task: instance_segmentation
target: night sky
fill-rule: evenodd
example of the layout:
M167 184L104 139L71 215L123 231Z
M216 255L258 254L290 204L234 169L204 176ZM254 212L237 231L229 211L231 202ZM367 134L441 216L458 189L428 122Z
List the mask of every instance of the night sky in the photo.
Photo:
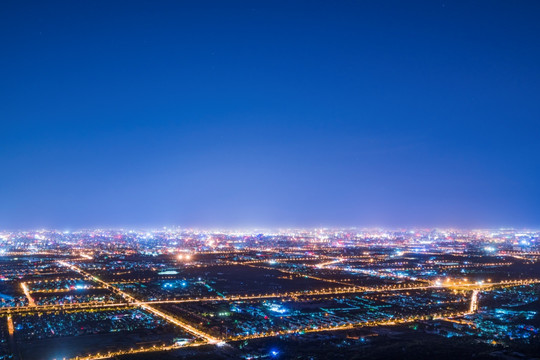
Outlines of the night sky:
M0 2L0 228L10 229L52 227L63 229L102 226L159 226L170 225L233 228L243 226L375 226L540 227L540 1L215 1L12 1Z

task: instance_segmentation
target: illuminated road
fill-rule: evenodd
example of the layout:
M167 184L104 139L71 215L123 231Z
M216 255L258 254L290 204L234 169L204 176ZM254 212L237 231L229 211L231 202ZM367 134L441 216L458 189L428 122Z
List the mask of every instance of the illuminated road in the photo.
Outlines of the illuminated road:
M103 285L107 288L122 296L127 302L144 309L180 327L186 331L196 336L204 339L210 343L219 343L220 340L195 328L190 325L175 318L161 311L156 309L149 304L140 302L132 296L126 293L93 275L88 273L76 266L63 261L58 261L62 265L68 267L72 270Z
M470 310L469 311L471 314L476 312L478 308L478 295L479 291L475 289L472 294L470 306Z
M234 336L224 339L227 341L243 341L253 339L257 339L298 334L347 330L362 327L366 327L389 326L409 323L424 319L429 317L435 320L451 320L456 317L465 315L468 313L449 313L441 316L437 314L391 319L392 320L385 319L361 322L353 322L336 326L330 326L308 327L299 329L291 330L274 331L240 336ZM97 360L106 359L122 355L147 352L166 351L189 347L205 345L207 343L196 342L182 345L154 346L146 348L142 347L138 349L134 349L111 352L104 354L96 353L98 354L73 358L69 360Z
M78 303L58 304L42 305L30 306L10 307L6 307L0 308L0 314L6 313L10 313L17 314L15 313L36 312L59 311L78 310L107 308L120 307L128 307L133 305L126 302L122 303L90 302L85 303Z
M331 265L342 262L346 259L340 258L338 259L337 259L329 261L315 265L316 268L318 269L322 269L330 265Z
M33 306L32 307L36 306L36 305L33 298L31 296L29 290L27 286L23 281L20 285L24 293L28 300L29 304L29 306Z
M276 331L231 337L226 339L228 341L238 341L280 336L285 335L332 331L336 331L352 329L362 327L367 327L388 326L413 322L427 318L431 318L434 320L444 320L465 315L469 313L458 312L454 313L450 313L443 315L435 314L418 316L414 316L403 318L387 319L359 322L353 322L335 326L328 326L326 327L322 326L308 327L300 329Z
M507 281L492 283L470 283L460 284L444 283L439 285L419 286L410 286L400 287L392 286L368 288L348 287L306 291L247 295L233 295L221 297L188 298L184 299L141 301L103 281L79 269L84 276L89 276L94 280L98 281L107 288L122 296L127 301L114 303L78 303L58 305L40 305L17 307L8 307L0 308L0 313L15 313L45 311L52 311L78 309L82 310L86 309L135 306L139 307L163 304L188 303L199 302L216 302L237 301L279 298L290 298L294 299L303 297L348 294L390 292L436 289L467 290L472 290L482 289L483 292L496 287L510 287L535 284L540 283L540 279L534 279Z
M8 315L7 318L8 334L11 336L13 336L14 332L14 326L13 322L12 317L11 315Z
M248 266L256 268L260 268L268 270L272 270L277 271L291 275L300 276L300 277L309 278L316 280L343 285L347 286L351 286L351 284L343 281L329 279L317 277L310 275L304 274L294 271L290 271L283 269L272 267L263 266L250 264L246 264L246 266ZM241 263L236 263L241 265L243 264Z
M182 345L165 345L159 346L155 345L150 347L143 347L136 349L133 348L128 350L109 351L109 352L103 354L99 353L93 354L95 355L78 356L74 358L70 358L69 360L98 360L107 359L123 355L142 353L162 351L167 351L174 350L182 348L191 347L201 346L207 344L202 342L195 342Z

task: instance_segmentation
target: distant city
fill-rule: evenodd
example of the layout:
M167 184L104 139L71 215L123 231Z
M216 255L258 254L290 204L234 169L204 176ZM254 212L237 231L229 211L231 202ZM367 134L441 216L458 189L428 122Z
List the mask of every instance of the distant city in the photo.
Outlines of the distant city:
M518 359L538 357L540 344L540 231L509 229L485 230L431 229L384 229L336 228L229 231L163 228L154 230L98 229L75 231L0 231L0 359L78 359L254 359L457 358L461 357Z

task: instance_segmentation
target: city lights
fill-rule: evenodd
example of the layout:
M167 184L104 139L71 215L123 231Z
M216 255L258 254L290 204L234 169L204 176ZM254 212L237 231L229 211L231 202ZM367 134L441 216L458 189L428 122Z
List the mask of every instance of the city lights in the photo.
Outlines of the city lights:
M499 256L486 255L484 241L475 233L461 234L458 242L444 233L417 231L413 234L382 231L291 231L266 235L264 247L258 246L258 236L211 233L216 248L209 249L207 240L197 232L168 229L162 232L142 233L95 230L90 237L86 232L64 234L41 232L40 236L21 241L18 233L1 234L2 248L6 249L2 285L10 286L19 296L1 300L0 317L5 317L6 332L23 341L31 341L35 337L67 339L78 334L129 334L132 329L147 328L157 333L177 329L174 337L164 337L162 341L143 346L104 348L93 353L74 352L64 357L75 359L105 359L123 355L169 351L212 344L216 350L235 348L244 342L283 339L291 341L306 334L321 333L337 336L344 331L364 331L361 342L367 342L365 332L375 328L408 325L417 331L446 323L455 324L450 333L454 336L474 335L477 339L502 344L507 342L490 321L494 317L504 317L516 323L500 329L523 341L533 341L539 329L519 322L520 317L532 318L537 313L508 310L537 300L540 278L532 276L540 258L537 246L538 233L530 232L530 247L517 252L511 237L506 233L503 240L498 242ZM51 247L48 238L61 236L64 240ZM32 322L40 323L46 332L35 332ZM420 253L415 251L418 239L422 239L424 250ZM272 357L283 357L278 349L267 352ZM255 358L264 354L251 351L245 357ZM78 241L79 237L95 239L84 244ZM38 267L25 258L39 258ZM99 326L86 324L84 319L89 317ZM339 238L341 247L328 246ZM65 252L67 246L76 247L78 251ZM170 256L180 245L185 250ZM18 265L12 268L5 267L11 262ZM467 242L460 240L466 236L472 239ZM79 254L88 254L91 248L91 258ZM133 238L126 243L127 234ZM399 253L393 249L399 244Z

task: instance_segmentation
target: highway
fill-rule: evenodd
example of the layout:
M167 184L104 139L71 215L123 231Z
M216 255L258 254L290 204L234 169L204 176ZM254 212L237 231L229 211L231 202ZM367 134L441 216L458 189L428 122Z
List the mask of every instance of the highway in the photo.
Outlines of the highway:
M118 294L124 298L125 302L107 303L94 302L90 303L79 303L56 305L33 305L18 307L8 307L0 308L0 314L5 313L42 312L50 311L95 309L106 308L132 306L138 307L165 304L202 302L214 302L237 301L279 298L284 299L290 298L294 299L303 297L348 294L407 291L437 289L466 290L479 290L486 291L493 288L500 287L512 287L516 286L536 284L540 283L540 279L513 280L493 283L484 283L480 284L476 283L444 283L437 285L394 287L389 286L368 288L355 287L333 288L318 290L246 295L233 295L221 297L209 297L163 300L145 301L137 300L132 296L101 280L79 269L81 274L86 277L90 277L94 280L99 282L105 287Z
M189 333L204 339L210 343L219 343L220 340L204 332L199 330L184 322L155 308L149 303L144 303L139 301L135 298L110 284L86 272L75 265L62 261L57 261L63 266L67 267L76 272L99 283L123 297L127 302L134 306L140 307L152 313L157 316L162 318L180 327Z

